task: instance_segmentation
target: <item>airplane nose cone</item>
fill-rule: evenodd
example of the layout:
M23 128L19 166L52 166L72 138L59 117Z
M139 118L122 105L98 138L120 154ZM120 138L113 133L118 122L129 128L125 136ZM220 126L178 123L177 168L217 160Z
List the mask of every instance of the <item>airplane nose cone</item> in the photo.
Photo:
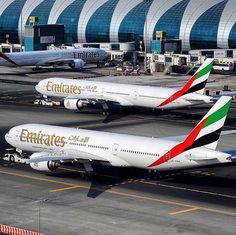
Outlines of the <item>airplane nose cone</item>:
M11 144L11 139L12 139L9 133L9 132L5 135L5 139L7 143Z
M38 83L35 87L36 91L40 93L40 85Z

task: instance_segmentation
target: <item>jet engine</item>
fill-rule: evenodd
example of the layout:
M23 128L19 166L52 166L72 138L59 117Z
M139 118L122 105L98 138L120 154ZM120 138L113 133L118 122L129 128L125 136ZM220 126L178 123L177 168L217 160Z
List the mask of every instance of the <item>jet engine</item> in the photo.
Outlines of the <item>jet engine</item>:
M75 59L68 65L73 69L82 69L84 67L85 63L82 59Z
M77 99L65 99L64 102L64 106L66 109L73 110L81 110L85 105L86 107L86 103L81 100Z
M60 165L60 163L59 162L49 161L44 161L42 162L38 162L30 163L30 167L34 169L35 170L47 172L51 172L57 169ZM42 155L45 156L46 153L35 153L30 156L30 159L34 158L39 157Z

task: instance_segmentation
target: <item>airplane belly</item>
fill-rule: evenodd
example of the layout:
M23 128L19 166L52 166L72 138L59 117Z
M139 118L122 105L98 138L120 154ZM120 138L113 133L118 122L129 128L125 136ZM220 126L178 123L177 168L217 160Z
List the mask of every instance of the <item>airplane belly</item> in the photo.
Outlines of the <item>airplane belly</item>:
M191 105L191 103L187 101L176 101L172 102L164 106L158 107L157 105L157 108L164 110L175 109L185 107Z
M132 101L135 106L145 107L150 108L156 108L157 104L158 103L160 102L158 98L150 98L144 97L141 97L137 98L138 99Z
M183 157L181 157L181 158L173 160L170 160L165 163L162 164L152 168L152 170L162 171L171 170L185 169L200 166L195 161L191 161Z

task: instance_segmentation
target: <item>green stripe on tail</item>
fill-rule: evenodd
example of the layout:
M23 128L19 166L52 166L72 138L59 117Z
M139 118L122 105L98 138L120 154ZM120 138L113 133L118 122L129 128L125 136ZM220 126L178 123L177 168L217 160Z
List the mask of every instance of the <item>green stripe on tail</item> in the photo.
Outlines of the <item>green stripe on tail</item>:
M211 63L210 63L205 67L198 72L196 79L198 79L203 76L210 72L211 72L213 65L213 59Z
M225 104L225 105L215 112L209 116L204 126L202 127L204 128L218 121L227 115L230 107L231 103L232 100L229 101L229 102Z

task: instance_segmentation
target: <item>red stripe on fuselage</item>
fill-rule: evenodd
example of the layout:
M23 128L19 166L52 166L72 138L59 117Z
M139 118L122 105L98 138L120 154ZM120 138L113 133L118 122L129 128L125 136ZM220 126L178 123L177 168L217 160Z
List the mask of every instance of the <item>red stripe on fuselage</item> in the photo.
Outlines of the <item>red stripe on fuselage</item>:
M12 64L17 66L19 65L12 60L6 55L5 54L0 52L0 57Z
M187 93L187 92L190 88L192 84L196 78L198 74L195 74L185 85L182 89L178 91L171 96L159 105L159 107L165 106L166 105L177 99L186 93Z
M194 143L195 140L201 130L205 124L207 120L207 118L204 120L196 126L196 127L184 141L184 142L181 143L177 145L170 150L161 157L156 161L147 167L152 167L157 166L166 162L180 154Z

